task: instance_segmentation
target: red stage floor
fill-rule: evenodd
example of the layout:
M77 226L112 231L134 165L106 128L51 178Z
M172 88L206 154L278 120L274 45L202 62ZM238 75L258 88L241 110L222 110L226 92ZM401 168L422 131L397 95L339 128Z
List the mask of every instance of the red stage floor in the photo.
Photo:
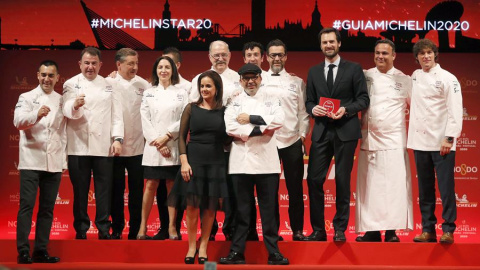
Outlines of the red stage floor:
M285 241L279 243L280 250L290 260L291 266L267 266L267 252L262 242L248 242L245 256L248 264L244 266L233 266L217 265L217 269L247 269L251 270L262 269L430 269L480 269L480 244L463 243L450 245L431 243L363 243L349 242L341 244L330 242L297 242ZM201 265L188 266L183 264L183 259L187 250L187 241L139 241L117 240L106 241L94 240L52 240L49 247L49 254L62 258L60 263L47 265L43 264L21 265L16 264L16 247L15 240L0 240L0 264L11 269L159 269L204 269ZM222 256L228 254L230 242L218 241L210 242L208 254L211 261L217 261Z

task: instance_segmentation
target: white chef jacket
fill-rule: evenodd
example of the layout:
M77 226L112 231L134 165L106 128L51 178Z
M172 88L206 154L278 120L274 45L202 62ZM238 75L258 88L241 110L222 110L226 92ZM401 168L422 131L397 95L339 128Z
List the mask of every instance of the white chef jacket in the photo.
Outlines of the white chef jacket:
M128 81L118 74L115 78L106 78L107 82L112 86L114 91L118 94L123 114L124 130L124 140L120 156L127 157L141 155L144 149L144 140L141 119L140 112L140 108L144 91L152 86L149 83L138 75Z
M362 112L361 122L362 130L361 149L370 151L383 150L406 148L406 123L405 114L407 107L407 103L410 103L411 89L411 77L393 67L386 73L382 73L376 68L372 68L364 72L366 79L368 92L370 100L370 106Z
M285 117L278 98L269 95L264 91L259 90L255 96L250 96L243 91L228 106L225 112L225 117L226 130L228 134L235 137L231 149L229 167L229 174L268 174L281 172L275 134L278 129L282 127ZM240 125L235 118L242 113L246 113L250 115L258 115L262 117L266 124L259 126L263 134L260 136L249 137L255 126L251 124Z
M358 163L356 193L356 208L355 223L356 232L399 229L406 230L413 230L413 213L410 166L408 154L406 147L406 135L405 114L407 105L410 101L411 89L411 78L393 67L386 73L382 73L375 67L364 72L366 79L368 92L370 100L370 107L362 112L362 132L361 149L358 155Z
M180 164L177 138L179 134L180 122L181 116L185 107L188 103L188 96L186 91L170 84L166 89L160 85L148 89L144 92L143 99L140 110L141 114L143 133L146 140L143 157L142 165L147 166L171 166ZM159 137L169 133L172 135L173 139L169 141L166 145L171 150L171 157L167 158L163 157L160 152L155 146L151 146L150 143Z
M305 138L309 130L310 123L309 120L309 116L306 111L305 103L306 95L305 89L306 87L302 79L296 76L292 76L283 69L279 74L281 76L271 76L272 72L270 69L268 72L262 73L262 87L268 94L276 97L280 100L282 108L285 114L285 120L282 127L275 132L278 148L281 149L290 146L299 140L301 136Z
M452 137L457 138L461 135L463 116L463 110L461 90L461 85L455 76L442 68L438 63L426 73L421 69L416 70L412 75L412 99L411 104L407 147L411 149L425 151L439 151L443 140L447 137ZM451 151L456 151L456 139L454 141Z
M179 77L179 83L175 85L179 88L184 89L186 90L188 95L190 95L191 90L192 86L192 83L189 81L185 79L179 74L178 73Z
M64 115L68 118L67 123L67 151L68 155L92 156L112 156L110 149L113 139L118 137L123 138L124 130L122 112L121 106L119 98L111 85L102 76L97 75L95 79L90 81L81 74L78 74L65 82L63 87L64 99L65 104L63 110ZM75 98L80 94L85 94L85 104L77 110L74 109L74 104Z
M39 85L36 88L28 92L21 94L15 107L13 123L20 133L19 152L19 160L18 169L46 171L49 172L60 172L67 167L65 150L66 144L66 138L65 127L66 121L62 112L62 96L54 91L47 95ZM42 118L37 122L38 111L44 104L51 109L48 115Z
M223 105L226 106L231 100L235 96L242 92L243 90L240 84L240 75L236 72L228 68L221 74L219 74L222 79L223 87ZM201 74L200 72L192 81L192 85L191 90L189 97L190 102L195 102L199 99L200 95L198 91L198 79ZM215 71L212 66L211 70Z

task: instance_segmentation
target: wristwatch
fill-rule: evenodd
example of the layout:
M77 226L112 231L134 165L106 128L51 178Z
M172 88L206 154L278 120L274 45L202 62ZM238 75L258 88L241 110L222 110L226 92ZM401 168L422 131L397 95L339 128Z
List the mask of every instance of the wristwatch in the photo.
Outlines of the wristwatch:
M446 138L447 142L452 143L453 143L454 139L453 137L449 137L447 136Z
M119 138L121 137L114 139L114 141L118 141L119 142L123 145L124 140L122 139L124 138Z

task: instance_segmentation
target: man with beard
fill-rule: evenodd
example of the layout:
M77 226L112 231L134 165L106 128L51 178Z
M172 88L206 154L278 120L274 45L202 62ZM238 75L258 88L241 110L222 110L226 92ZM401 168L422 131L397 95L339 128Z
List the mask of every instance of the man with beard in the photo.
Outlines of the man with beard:
M366 83L362 68L359 64L343 60L338 54L341 43L341 37L339 31L334 28L323 28L318 35L321 49L325 57L325 61L313 67L309 70L307 82L307 96L306 105L307 111L315 120L312 135L307 179L310 201L310 215L313 232L306 240L313 241L326 241L325 219L324 212L324 192L323 187L329 167L333 156L335 160L336 208L336 213L333 219L333 225L335 232L333 239L336 242L345 242L346 238L344 232L347 228L350 210L350 180L354 159L354 155L358 140L361 136L359 119L357 113L367 108L369 104L369 100ZM341 105L337 111L327 111L326 106L318 105L321 97L339 100Z
M285 117L278 98L268 95L265 91L259 90L261 82L261 69L253 64L246 64L240 68L241 84L244 89L232 102L225 111L225 122L227 133L234 137L229 164L229 172L237 190L237 225L228 256L220 258L220 264L245 264L245 258L244 253L246 245L247 234L250 227L250 214L253 194L256 188L262 224L264 243L269 253L268 264L281 265L289 264L288 260L279 252L278 243L278 224L275 213L278 196L279 174L281 170L276 144L275 131L281 127Z
M400 242L395 232L396 229L408 231L413 229L413 218L410 164L406 147L406 127L405 114L411 93L411 78L394 67L395 53L395 44L387 39L377 41L374 51L374 60L376 67L369 69L365 73L370 101L370 107L361 113L362 137L358 159L358 167L356 191L356 223L356 232L367 232L363 235L356 238L356 242L381 242L381 230L385 230L385 242Z
M289 199L289 209L288 209L290 225L293 234L292 239L295 241L302 241L306 238L303 234L304 216L303 189L304 164L303 157L304 141L306 136L309 131L309 117L305 108L305 85L302 79L296 76L290 75L285 69L285 64L287 60L287 47L280 39L276 39L269 42L266 49L267 57L270 68L263 77L266 78L263 88L269 94L277 97L280 101L285 114L285 120L281 129L276 131L277 146L280 159L283 165L286 186L288 191ZM279 220L279 210L277 205L278 222Z

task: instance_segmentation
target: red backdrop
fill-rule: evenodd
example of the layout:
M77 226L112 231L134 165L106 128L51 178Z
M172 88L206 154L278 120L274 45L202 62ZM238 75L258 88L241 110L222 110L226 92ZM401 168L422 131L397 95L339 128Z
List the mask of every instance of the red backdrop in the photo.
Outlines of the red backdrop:
M12 124L14 107L19 95L37 86L36 71L41 60L52 59L58 62L60 71L61 79L54 89L60 93L64 81L80 72L78 65L79 51L0 51L0 61L3 65L0 81L1 92L0 107L0 122L2 129L0 143L2 152L0 166L0 204L2 208L0 212L0 239L14 239L16 232L16 217L19 201L19 173L17 169L18 159L18 132ZM479 138L480 131L477 118L480 113L479 104L480 98L479 73L475 63L480 63L480 54L440 53L440 65L456 75L462 86L464 106L464 122L462 134L457 143L457 155L455 173L456 193L461 201L457 201L458 211L456 242L480 242L480 234L476 232L480 225L480 212L477 204L480 199L480 185L478 167L480 166L479 153L476 142ZM73 204L72 186L67 171L63 175L54 213L54 220L51 239L70 239L74 237L72 208ZM306 79L309 67L323 60L321 52L290 52L286 66L287 71ZM211 67L206 52L184 52L184 60L180 73L187 79L191 79L197 74ZM334 229L330 226L335 210L335 198L334 171L331 167L325 186L325 212L327 233L331 236ZM411 241L414 235L421 231L421 221L418 204L418 190L413 155L411 155L414 205L414 231L409 233L399 233L400 238L404 241ZM280 233L289 241L288 196L282 174L279 193L281 217ZM161 53L153 51L140 52L140 76L148 78L154 61ZM410 75L418 67L410 53L398 53L395 66ZM341 53L342 57L359 63L366 69L373 66L373 53ZM357 163L355 163L352 177L351 214L347 237L353 241L355 228L354 220L355 194ZM113 61L115 51L105 51L103 55L104 64L99 74L105 76L115 69ZM309 201L306 181L304 181L305 221L305 233L311 233L309 218ZM149 234L153 235L160 225L157 212L154 207L148 223ZM242 64L241 52L233 52L230 67L237 70ZM92 185L89 197L89 214L93 220L95 211L95 197ZM441 200L437 193L437 217L441 224ZM219 226L223 225L223 213L218 213ZM97 235L93 221L89 233ZM128 233L128 211L126 207L127 225L124 233ZM261 233L261 227L259 219L256 226ZM31 237L34 236L35 223L33 223ZM185 221L181 233L186 234ZM267 69L268 64L264 61L262 69ZM217 239L224 239L220 231ZM305 157L305 167L308 163L308 157ZM127 193L124 200L127 206ZM440 224L436 229L441 232Z

